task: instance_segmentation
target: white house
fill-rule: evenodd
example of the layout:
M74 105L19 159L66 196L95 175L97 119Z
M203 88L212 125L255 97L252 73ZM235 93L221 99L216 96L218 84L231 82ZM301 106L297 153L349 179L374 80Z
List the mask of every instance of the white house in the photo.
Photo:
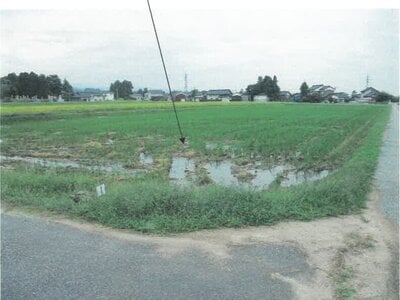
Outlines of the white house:
M222 101L229 102L232 96L232 91L229 89L220 89L216 90L208 90L206 96L206 100L211 101Z
M312 94L317 94L322 97L327 97L331 95L335 92L336 89L334 87L327 85L319 84L317 85L312 85L309 89L309 93Z
M168 98L163 90L148 90L144 95L144 100L150 101L156 101L167 100Z
M262 94L255 95L253 99L256 102L265 102L270 101L269 97L264 93L260 93Z
M108 92L104 93L98 94L91 94L88 99L89 102L106 101L113 101L114 99L114 93Z
M361 96L358 100L358 102L366 103L370 103L375 102L377 95L378 97L379 91L372 87L368 87L360 92L360 96Z

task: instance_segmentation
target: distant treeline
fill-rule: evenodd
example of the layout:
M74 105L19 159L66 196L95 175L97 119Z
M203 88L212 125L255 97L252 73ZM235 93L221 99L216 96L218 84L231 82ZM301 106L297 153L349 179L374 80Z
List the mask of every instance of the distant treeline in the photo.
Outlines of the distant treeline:
M4 77L0 78L0 85L1 83L0 91L2 99L13 98L18 96L23 97L35 97L43 99L47 99L49 96L53 96L57 97L61 95L64 99L69 100L73 94L73 88L65 78L62 82L58 75L47 75L41 74L39 75L33 72L23 72L18 75L14 73L11 73Z

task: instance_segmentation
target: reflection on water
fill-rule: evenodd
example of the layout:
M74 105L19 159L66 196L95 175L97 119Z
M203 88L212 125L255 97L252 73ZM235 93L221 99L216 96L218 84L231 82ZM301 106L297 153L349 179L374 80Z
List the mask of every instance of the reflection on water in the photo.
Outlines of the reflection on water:
M173 157L172 162L169 174L169 178L174 182L178 184L184 184L188 183L188 181L189 173L193 173L195 170L195 164L193 160L185 157Z
M329 170L323 170L319 172L309 170L307 171L292 171L288 172L288 174L284 176L281 182L281 186L286 187L297 185L301 184L307 181L314 181L327 177L329 174Z
M224 160L222 161L211 161L206 163L202 166L206 172L208 177L217 185L232 187L236 186L250 189L261 190L268 189L274 181L280 182L280 186L285 187L292 186L325 178L330 174L330 170L314 171L310 170L298 171L288 164L277 165L268 169L262 168L260 162L243 166L237 166L230 160ZM139 168L135 169L128 169L119 164L101 165L85 165L75 161L63 159L44 159L29 157L12 156L12 157L0 156L0 160L25 162L35 164L46 167L56 167L84 169L109 173L125 173L134 174L145 171ZM171 167L169 173L169 177L172 183L180 185L185 185L190 183L195 176L196 166L194 159L183 157L173 157ZM142 165L152 165L154 161L152 156L142 152L139 156ZM275 180L279 177L279 181Z
M135 174L144 171L139 169L125 169L122 165L118 164L90 166L91 165L84 165L75 161L63 159L50 159L52 160L29 157L24 157L14 156L12 157L0 156L0 160L24 162L39 165L44 167L55 168L59 167L61 168L65 168L84 169L92 171L97 171L109 173L126 173Z
M152 155L142 152L139 155L139 159L141 164L146 165L150 165L154 163L154 161Z

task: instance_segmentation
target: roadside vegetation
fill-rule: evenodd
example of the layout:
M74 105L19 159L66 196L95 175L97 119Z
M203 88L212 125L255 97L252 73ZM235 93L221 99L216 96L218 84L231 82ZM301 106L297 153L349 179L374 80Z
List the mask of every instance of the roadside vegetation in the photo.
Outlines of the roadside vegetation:
M136 229L144 232L161 233L179 232L210 228L271 224L284 220L310 220L321 217L355 213L364 207L377 160L383 130L387 120L390 107L386 106L287 104L230 103L226 104L190 103L179 104L178 109L185 134L189 142L186 146L179 145L175 120L169 103L117 103L81 104L58 104L2 105L1 153L5 156L27 156L43 158L64 158L89 164L120 163L126 166L139 165L139 152L152 153L155 164L141 175L111 174L81 169L47 168L18 162L2 164L1 194L3 203L9 206L34 207L102 223L112 227ZM256 156L265 166L287 161L299 169L329 169L333 171L329 176L321 180L287 188L276 185L265 191L217 186L204 179L204 184L177 187L169 182L168 173L173 154L197 158L202 161L232 159L242 164L254 162ZM108 191L101 197L95 196L95 187L104 182ZM212 149L206 146L209 142L215 145Z

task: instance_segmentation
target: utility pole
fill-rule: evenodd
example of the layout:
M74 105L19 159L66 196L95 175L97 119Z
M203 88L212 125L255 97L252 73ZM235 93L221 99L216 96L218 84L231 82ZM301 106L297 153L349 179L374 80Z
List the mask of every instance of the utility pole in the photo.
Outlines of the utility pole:
M369 86L369 83L370 79L368 74L367 73L366 82L366 88L370 87Z

